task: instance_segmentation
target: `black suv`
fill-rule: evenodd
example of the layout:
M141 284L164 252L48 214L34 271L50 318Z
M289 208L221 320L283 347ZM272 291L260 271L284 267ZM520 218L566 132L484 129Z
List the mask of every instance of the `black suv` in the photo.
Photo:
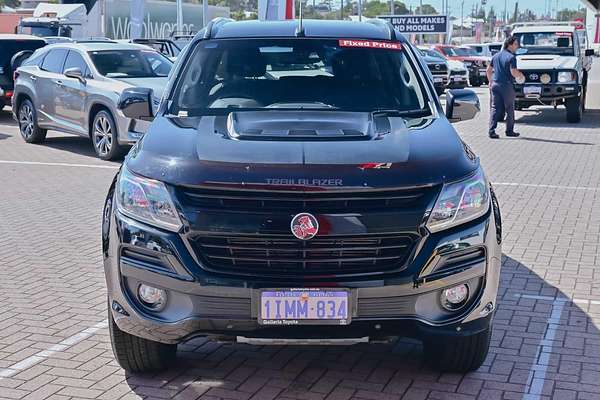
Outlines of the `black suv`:
M3 51L0 51L0 110L11 103L14 87L13 74L17 67L37 49L45 46L47 42L43 39L35 36L26 35L0 34L0 47Z
M129 88L121 96L119 107L130 118L154 119L147 133L130 152L108 192L104 209L102 240L108 293L111 340L118 363L129 372L164 368L175 355L177 344L197 335L252 344L335 343L351 344L404 336L423 339L425 356L440 369L462 371L479 368L488 351L500 272L500 215L494 195L475 155L459 138L449 121L473 118L480 106L477 97L469 90L448 91L445 116L426 67L408 41L385 22L310 21L238 22L218 18L197 35L179 57L157 111L153 113L151 89Z

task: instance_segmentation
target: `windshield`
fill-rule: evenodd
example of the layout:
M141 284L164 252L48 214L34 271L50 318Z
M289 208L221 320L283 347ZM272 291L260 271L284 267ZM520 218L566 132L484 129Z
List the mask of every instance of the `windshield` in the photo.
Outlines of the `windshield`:
M438 59L445 60L443 56L438 52L434 50L430 49L420 49L420 51L423 56L427 56Z
M188 62L174 94L171 112L177 114L183 111L189 115L219 114L231 109L299 109L312 108L360 111L388 110L429 112L428 99L419 76L399 43L365 41L361 40L289 39L240 39L206 41L198 42Z
M516 33L515 35L519 41L520 47L517 54L553 54L567 56L574 56L573 39L571 32L532 32L530 33Z
M442 51L443 51L445 55L452 57L461 57L476 56L477 54L474 49L469 48L449 47L442 47Z
M148 50L103 50L101 51L91 51L89 54L96 68L101 75L112 78L132 78L155 77L167 77L172 67L172 62L166 57L156 51Z
M502 50L502 45L498 44L499 45L489 45L489 49L491 54L494 55Z

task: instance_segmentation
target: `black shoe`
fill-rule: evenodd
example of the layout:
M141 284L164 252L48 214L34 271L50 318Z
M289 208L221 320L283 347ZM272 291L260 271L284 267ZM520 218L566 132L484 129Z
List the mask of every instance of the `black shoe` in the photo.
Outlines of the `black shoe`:
M516 132L512 131L514 132L506 132L506 136L509 137L519 137L520 135L520 133Z
M499 135L497 133L493 132L489 132L488 134L489 138L494 139L498 139L499 137Z

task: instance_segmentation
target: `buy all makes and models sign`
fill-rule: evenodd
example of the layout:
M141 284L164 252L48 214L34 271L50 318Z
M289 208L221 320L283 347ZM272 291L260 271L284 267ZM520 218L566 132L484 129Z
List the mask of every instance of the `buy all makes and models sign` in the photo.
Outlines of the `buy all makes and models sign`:
M386 20L392 23L392 25L402 33L409 34L421 34L425 33L432 34L442 34L447 33L448 20L446 15L386 15L377 17Z

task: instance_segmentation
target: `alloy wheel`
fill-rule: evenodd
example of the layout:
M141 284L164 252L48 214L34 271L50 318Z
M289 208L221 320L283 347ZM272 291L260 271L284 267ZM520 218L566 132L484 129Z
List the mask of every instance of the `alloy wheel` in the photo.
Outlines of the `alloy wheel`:
M110 153L112 146L112 141L113 135L111 122L109 120L105 115L99 115L95 120L93 133L94 145L99 155L105 156Z
M29 139L32 135L34 131L34 124L33 111L30 105L26 103L21 108L19 114L19 122L20 130L22 135L25 139Z

